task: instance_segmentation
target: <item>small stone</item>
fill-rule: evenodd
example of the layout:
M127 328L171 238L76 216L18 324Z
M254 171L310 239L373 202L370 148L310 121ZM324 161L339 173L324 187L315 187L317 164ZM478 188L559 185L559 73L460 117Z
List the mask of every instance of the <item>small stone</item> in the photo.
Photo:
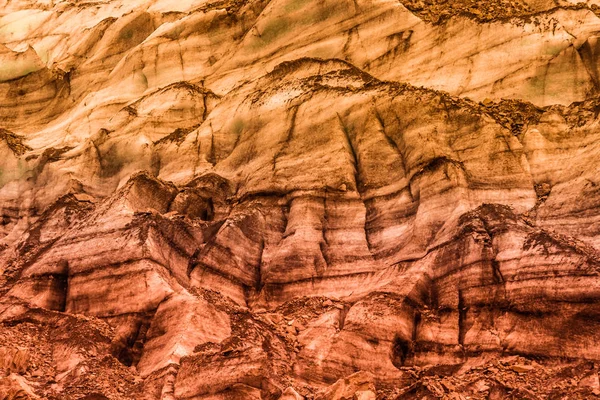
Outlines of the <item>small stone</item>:
M298 331L298 332L303 330L307 328L304 325L297 321L296 320L292 326Z
M85 193L74 193L73 195L77 201L82 202L87 202L92 203L96 200L93 197Z
M442 386L449 391L453 391L456 389L455 385L454 385L449 381L447 379L443 379L441 382Z
M282 322L283 320L283 318L281 314L273 313L269 313L271 314L267 314L267 316L273 323L278 324Z
M536 368L530 365L518 364L511 366L511 369L516 372L519 373L526 373L531 371L535 369Z
M376 391L374 381L374 375L364 371L360 371L347 377L339 380L335 383L321 392L317 394L316 399L323 400L340 400L349 399L372 400L376 399L375 395Z
M282 394L282 396L278 399L281 400L302 400L305 398L296 392L298 391L291 387L288 387Z
M366 391L359 391L355 392L354 397L355 400L376 400L376 395L373 391L369 390L364 390Z
M600 390L600 380L597 373L593 372L595 373L593 373L582 378L578 384L579 387L586 387L597 390Z

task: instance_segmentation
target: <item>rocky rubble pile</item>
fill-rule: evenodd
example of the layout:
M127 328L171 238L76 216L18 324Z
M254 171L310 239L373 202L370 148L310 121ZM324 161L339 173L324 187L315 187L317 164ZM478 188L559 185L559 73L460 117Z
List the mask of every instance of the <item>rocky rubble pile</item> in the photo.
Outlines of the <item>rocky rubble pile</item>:
M559 363L542 359L535 360L517 356L510 356L493 359L482 358L473 360L454 371L444 371L435 366L427 366L420 368L405 368L412 376L414 383L407 387L396 389L381 395L381 398L402 400L415 399L450 399L454 400L477 399L495 400L504 399L524 399L528 400L549 399L590 399L600 397L600 382L598 376L598 365L592 362L571 362Z
M106 399L123 400L147 398L149 387L134 369L125 367L100 344L107 343L114 334L103 322L88 318L65 316L38 311L25 318L3 322L0 337L0 400L32 399L99 400ZM272 376L281 389L275 397L284 400L368 400L449 399L453 400L482 399L525 399L530 400L553 399L588 399L600 397L599 365L591 361L564 361L516 356L502 356L482 354L461 365L430 365L401 367L402 383L377 388L377 379L373 374L363 371L347 376L320 390L297 384L283 376ZM284 338L290 345L300 346L295 337L307 328L299 320L306 322L338 305L328 299L303 298L295 300L270 313L262 310L247 315L250 320L239 320L232 339L239 343L225 342L215 351L206 346L196 348L195 353L223 354L227 358L235 357L254 340L254 335L246 330L259 320L267 323L261 326L263 340L271 334ZM233 399L254 399L261 395L246 388L230 391ZM271 362L290 362L277 352L268 352ZM219 303L234 313L242 311L222 298ZM61 372L69 364L78 366L73 371ZM215 299L221 296L205 292L205 296Z
M537 124L542 114L545 110L538 107L532 104L516 100L509 100L503 99L498 102L494 102L489 99L484 99L480 104L485 108L485 112L489 113L498 123L510 131L513 135L517 136L525 132L530 125Z
M103 321L82 316L74 316L40 310L33 310L19 317L3 320L0 327L0 400L33 399L71 400L82 399L134 399L141 394L140 379L135 370L126 367L111 353L111 341L114 337L114 330Z
M600 14L600 5L594 2L559 0L511 0L489 1L465 0L403 0L402 4L425 21L434 24L441 24L453 17L464 17L484 23L499 21L507 21L513 19L520 22L535 20L537 16L559 9L582 10L590 10L596 14ZM537 20L537 24L542 23Z
M454 16L464 16L475 19L479 21L486 22L524 16L532 13L533 11L526 0L509 0L493 1L463 0L403 0L402 3L410 10L415 13L421 18L434 24L440 23Z

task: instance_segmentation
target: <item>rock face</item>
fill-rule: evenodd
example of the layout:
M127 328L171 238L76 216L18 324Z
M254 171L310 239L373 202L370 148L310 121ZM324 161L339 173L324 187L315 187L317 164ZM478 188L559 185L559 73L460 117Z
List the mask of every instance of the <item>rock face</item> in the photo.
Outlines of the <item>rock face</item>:
M509 1L269 0L193 1L0 1L0 399L276 399L547 398L589 398L600 395L597 362L600 358L600 96L597 4L537 0Z

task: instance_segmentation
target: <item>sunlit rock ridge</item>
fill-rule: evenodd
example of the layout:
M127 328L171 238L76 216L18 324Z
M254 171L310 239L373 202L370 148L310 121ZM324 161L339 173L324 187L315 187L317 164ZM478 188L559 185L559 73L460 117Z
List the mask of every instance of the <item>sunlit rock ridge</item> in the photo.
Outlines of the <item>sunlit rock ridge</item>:
M0 399L145 399L150 400L323 399L588 399L599 395L600 327L600 11L596 1L528 0L503 1L379 0L89 0L0 0Z

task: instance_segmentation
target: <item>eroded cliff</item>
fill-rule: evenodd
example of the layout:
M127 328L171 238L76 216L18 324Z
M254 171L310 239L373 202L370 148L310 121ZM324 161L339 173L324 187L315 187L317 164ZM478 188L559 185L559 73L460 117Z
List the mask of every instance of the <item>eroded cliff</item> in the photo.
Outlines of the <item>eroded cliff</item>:
M600 394L598 375L600 316L600 156L597 40L600 24L595 3L536 1L507 2L354 0L142 1L7 1L0 2L0 272L0 398L68 399L259 399L564 398L589 398Z

